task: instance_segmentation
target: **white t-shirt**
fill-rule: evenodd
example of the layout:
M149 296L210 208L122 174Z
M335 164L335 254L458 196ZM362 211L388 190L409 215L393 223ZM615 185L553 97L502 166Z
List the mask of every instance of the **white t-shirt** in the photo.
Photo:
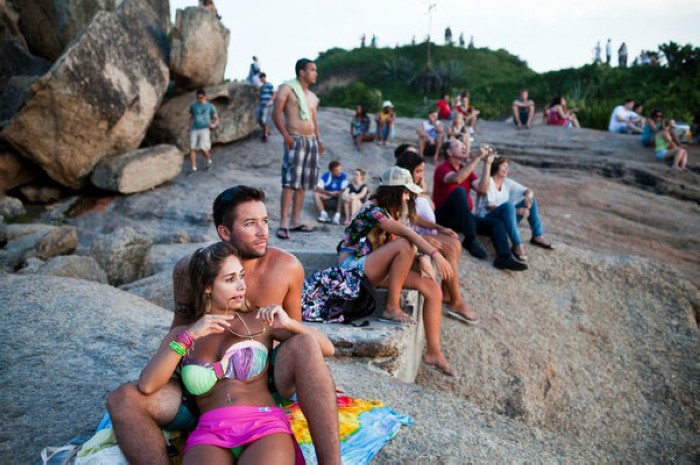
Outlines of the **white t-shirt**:
M497 207L507 202L512 202L515 206L523 200L523 194L528 188L509 178L504 178L500 190L496 186L496 184L492 177L489 180L487 195L478 197L477 202L477 216L484 217L489 211L488 206Z
M415 205L416 211L417 216L421 217L435 224L436 217L428 198L422 196L418 196L415 201ZM437 233L437 231L433 229L424 228L416 225L414 228L419 234L429 235L433 235Z
M631 112L624 107L624 105L619 105L614 109L610 119L609 126L609 132L613 132L617 133L626 128L626 123L628 119ZM622 119L622 121L619 120Z

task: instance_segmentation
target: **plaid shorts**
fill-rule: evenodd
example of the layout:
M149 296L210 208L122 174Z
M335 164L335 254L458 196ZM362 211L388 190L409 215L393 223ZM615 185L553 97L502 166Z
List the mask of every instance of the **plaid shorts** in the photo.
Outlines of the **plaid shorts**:
M302 136L292 135L295 141L292 154L284 141L284 154L281 173L282 183L282 188L314 190L318 180L318 158L319 154L318 149L318 144L316 138L312 136Z

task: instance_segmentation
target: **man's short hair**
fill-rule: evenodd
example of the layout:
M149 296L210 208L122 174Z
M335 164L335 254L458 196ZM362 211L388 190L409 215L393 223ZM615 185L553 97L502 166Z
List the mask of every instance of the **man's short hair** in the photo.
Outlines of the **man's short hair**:
M395 158L399 158L402 155L410 148L416 149L416 145L409 143L402 143L394 150L394 154Z
M632 98L629 98L625 99L624 103L627 104L631 102L634 102L634 99Z
M266 78L266 73L262 72L260 74L260 78Z
M198 88L196 91L196 95L198 96L202 96L206 95L206 93L204 89L202 88Z
M225 190L218 195L214 201L212 210L214 222L216 227L222 225L230 228L235 220L235 211L237 206L243 203L251 201L256 201L265 202L265 193L260 189L253 187L241 185L237 185Z
M331 171L336 168L341 166L341 164L339 161L335 160L334 160L330 162L328 166L329 171Z
M295 65L295 72L297 77L299 76L300 72L306 69L306 66L310 63L315 63L311 60L306 58L302 58L297 61Z
M432 110L428 110L427 114L428 118L431 114L436 114L438 113L437 109L430 109Z

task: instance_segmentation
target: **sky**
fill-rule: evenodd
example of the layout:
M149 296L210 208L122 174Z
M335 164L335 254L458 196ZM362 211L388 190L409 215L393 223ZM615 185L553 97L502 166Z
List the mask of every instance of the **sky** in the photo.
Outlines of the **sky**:
M462 32L467 43L472 35L475 47L487 47L494 50L502 48L526 61L531 68L539 72L581 66L592 61L594 44L600 40L604 55L605 42L610 37L613 47L613 62L617 64L617 49L624 40L629 52L629 64L644 49L655 50L659 44L671 41L700 47L700 1L696 0L539 0L535 2L524 0L356 0L352 1L314 0L271 0L255 2L235 2L231 0L214 0L225 25L231 32L225 77L242 80L247 76L252 56L256 55L270 82L277 84L293 77L295 60L303 57L314 59L321 52L334 47L349 49L359 47L361 34L366 34L368 45L372 34L376 35L379 48L409 44L414 36L419 43L427 36L430 27L433 43L444 44L444 30L449 25L455 41ZM196 5L198 0L170 0L171 12L174 21L176 9ZM434 4L432 15L428 15L428 7Z

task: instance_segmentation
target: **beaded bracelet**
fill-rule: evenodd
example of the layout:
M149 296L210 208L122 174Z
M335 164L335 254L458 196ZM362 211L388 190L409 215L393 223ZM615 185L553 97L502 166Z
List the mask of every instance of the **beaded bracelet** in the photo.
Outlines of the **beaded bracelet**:
M175 341L181 344L182 347L186 350L190 350L194 344L194 340L188 330L185 330L180 333L176 337Z
M175 341L171 341L169 345L170 348L177 353L180 357L184 357L187 352L187 351L179 342Z

